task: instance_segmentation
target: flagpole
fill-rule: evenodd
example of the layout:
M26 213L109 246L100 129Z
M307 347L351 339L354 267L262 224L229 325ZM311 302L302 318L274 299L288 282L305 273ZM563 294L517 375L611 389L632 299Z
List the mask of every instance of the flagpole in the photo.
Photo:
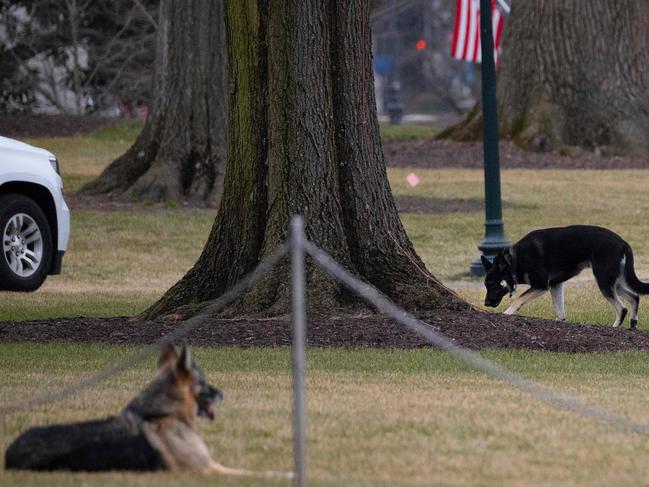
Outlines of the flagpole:
M492 0L480 0L480 23L482 66L482 103L483 125L483 141L485 188L485 237L478 247L482 254L491 260L499 251L511 245L506 239L504 232L504 224L502 218L500 175L496 94L496 81L494 55L494 45L492 27ZM470 273L477 276L484 275L485 271L479 257L471 263Z

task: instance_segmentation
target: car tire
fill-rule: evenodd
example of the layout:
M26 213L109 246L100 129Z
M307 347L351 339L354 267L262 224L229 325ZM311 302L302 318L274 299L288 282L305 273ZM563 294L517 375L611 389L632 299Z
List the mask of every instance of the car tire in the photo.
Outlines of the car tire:
M41 286L48 274L51 266L53 253L53 242L51 229L44 213L35 201L23 195L17 194L0 195L0 289L15 291L34 291Z

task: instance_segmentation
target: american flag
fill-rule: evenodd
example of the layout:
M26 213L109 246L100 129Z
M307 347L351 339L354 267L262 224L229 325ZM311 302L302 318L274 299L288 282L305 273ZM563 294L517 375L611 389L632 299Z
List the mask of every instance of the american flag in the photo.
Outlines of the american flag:
M480 0L456 0L456 18L451 47L451 56L457 59L472 62L481 63L480 20ZM503 15L497 6L495 0L492 0L492 25L494 41L494 59L497 65L499 49L504 23Z

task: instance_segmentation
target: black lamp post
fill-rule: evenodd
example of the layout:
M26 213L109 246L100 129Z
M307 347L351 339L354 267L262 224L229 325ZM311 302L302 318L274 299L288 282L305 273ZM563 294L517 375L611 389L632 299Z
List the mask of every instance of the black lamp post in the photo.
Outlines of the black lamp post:
M483 115L485 192L485 237L478 247L487 258L492 259L501 249L511 246L505 237L502 216L499 158L495 67L493 51L494 47L492 27L492 0L480 0L480 22L482 69L482 111ZM484 275L485 271L479 257L471 263L470 270L471 274L477 276Z

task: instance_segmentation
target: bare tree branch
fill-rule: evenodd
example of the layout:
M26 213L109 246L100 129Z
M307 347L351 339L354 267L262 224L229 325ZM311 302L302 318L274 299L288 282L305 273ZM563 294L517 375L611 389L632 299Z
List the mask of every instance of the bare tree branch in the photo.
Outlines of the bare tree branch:
M147 19L156 30L158 29L158 25L156 21L146 8L141 2L140 0L134 0L134 2L141 10Z

